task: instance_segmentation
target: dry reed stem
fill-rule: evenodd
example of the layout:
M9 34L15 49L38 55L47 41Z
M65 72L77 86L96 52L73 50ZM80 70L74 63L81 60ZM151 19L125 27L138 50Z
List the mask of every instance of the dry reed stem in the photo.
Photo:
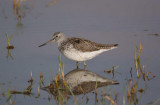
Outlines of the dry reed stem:
M152 104L155 105L160 101L160 98L159 98Z
M107 98L112 104L117 105L117 103L111 98L109 96L105 96L105 98Z
M77 102L78 98L76 96L74 99L74 105L77 105Z
M58 0L54 0L52 1L48 4L45 6L48 7L55 4Z
M32 72L31 73L31 81L33 81Z
M137 59L137 53L136 55L137 51L137 48L135 48L135 59L134 57L135 62L135 66L137 74L137 78L139 78L138 66Z

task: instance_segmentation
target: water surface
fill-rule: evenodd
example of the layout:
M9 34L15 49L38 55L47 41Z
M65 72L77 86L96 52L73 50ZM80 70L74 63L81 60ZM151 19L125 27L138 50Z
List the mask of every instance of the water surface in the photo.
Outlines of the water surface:
M30 72L32 72L34 80L33 91L36 95L37 93L40 72L42 72L45 78L45 82L48 83L53 80L54 76L58 73L58 56L60 56L60 52L58 51L56 42L41 48L37 47L50 39L55 32L60 31L68 36L81 37L101 43L118 43L120 47L102 54L91 60L87 61L87 69L92 70L92 71L108 78L112 78L112 74L108 74L104 73L104 70L110 69L114 66L120 66L115 70L121 73L119 74L115 74L114 79L119 81L120 85L106 87L99 89L99 91L104 90L112 93L112 98L114 98L114 93L118 93L118 105L122 105L122 96L127 93L122 92L127 88L127 82L130 78L130 69L133 68L133 75L132 79L136 81L136 75L134 61L135 46L139 47L140 43L142 44L143 48L140 59L142 65L145 65L146 72L149 71L156 75L156 78L150 81L143 82L141 77L138 88L145 88L146 90L143 94L139 93L137 95L139 100L138 105L145 105L151 102L155 102L160 97L159 92L160 84L159 86L160 77L159 79L160 71L159 73L160 64L159 66L160 58L160 17L160 1L156 0L133 0L135 1L121 0L117 1L111 0L89 0L85 1L77 0L58 0L54 4L47 6L51 1L49 0L27 0L20 4L21 12L21 19L17 18L16 12L14 10L12 1L1 0L0 3L0 65L0 94L9 90L7 89L13 90L14 89L23 91L28 85L27 81L30 77ZM12 96L12 101L15 101L15 105L36 104L42 105L50 103L51 104L56 104L55 100L51 98L51 101L48 101L49 94L41 90L41 97L35 100L34 96L29 97L21 95ZM62 54L62 59L64 63L65 70L65 74L76 68L76 63L67 59ZM15 48L9 51L13 57L6 57L8 53L7 46L6 32L13 36L10 42ZM95 99L92 93L86 94L90 99L87 104L91 105L95 103ZM5 103L6 97L0 96L0 105ZM74 99L68 100L68 104L74 104ZM83 100L82 104L85 104L85 100L78 96L78 101ZM80 67L83 68L83 63L80 63Z

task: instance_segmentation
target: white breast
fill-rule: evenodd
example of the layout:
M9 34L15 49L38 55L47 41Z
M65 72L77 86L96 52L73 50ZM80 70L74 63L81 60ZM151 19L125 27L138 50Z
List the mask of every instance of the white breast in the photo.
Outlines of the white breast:
M105 51L107 51L107 49L102 49L97 51L89 52L84 52L77 50L74 48L72 47L74 46L70 46L70 48L63 51L62 53L68 58L75 61L85 61L91 59L95 57L101 53Z

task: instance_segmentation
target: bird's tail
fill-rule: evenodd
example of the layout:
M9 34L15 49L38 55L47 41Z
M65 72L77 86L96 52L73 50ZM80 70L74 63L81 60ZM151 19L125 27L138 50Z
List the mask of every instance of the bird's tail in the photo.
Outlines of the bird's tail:
M114 49L118 47L118 44L104 44L98 47L101 47L103 49L110 50Z

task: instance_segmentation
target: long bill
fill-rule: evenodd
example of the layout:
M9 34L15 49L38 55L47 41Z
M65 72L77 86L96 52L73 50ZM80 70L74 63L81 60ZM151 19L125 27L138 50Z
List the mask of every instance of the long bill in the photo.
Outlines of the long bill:
M52 39L47 42L37 47L41 47L50 43L55 41L56 40Z

